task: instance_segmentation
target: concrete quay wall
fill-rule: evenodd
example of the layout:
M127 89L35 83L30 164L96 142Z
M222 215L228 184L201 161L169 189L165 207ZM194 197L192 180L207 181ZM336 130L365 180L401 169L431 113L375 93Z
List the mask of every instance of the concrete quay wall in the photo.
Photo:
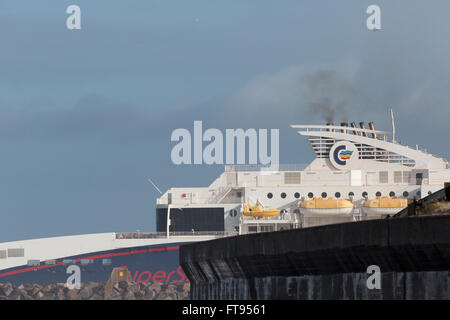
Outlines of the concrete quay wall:
M219 239L182 246L180 252L180 262L191 283L190 299L450 299L450 216L428 216L355 222L268 233L253 234ZM367 268L372 265L378 266L381 271L381 289L368 289L366 282L368 277Z

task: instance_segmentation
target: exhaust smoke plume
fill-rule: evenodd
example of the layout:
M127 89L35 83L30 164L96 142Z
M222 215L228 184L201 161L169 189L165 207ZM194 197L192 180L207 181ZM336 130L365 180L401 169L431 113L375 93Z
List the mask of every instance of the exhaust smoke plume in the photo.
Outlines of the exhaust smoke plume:
M333 122L336 118L342 121L348 122L348 115L347 108L355 104L357 97L357 92L353 74L335 70L321 70L304 76L302 80L302 86L304 90L303 98L308 106L308 111L319 115L328 122Z

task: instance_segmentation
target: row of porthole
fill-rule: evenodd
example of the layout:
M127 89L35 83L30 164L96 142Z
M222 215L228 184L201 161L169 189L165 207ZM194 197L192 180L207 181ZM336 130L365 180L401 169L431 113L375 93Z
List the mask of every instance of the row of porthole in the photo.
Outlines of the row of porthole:
M341 198L341 192L337 192L333 195L337 198ZM287 194L283 192L279 195L282 199L286 198ZM390 197L394 197L396 195L394 191L392 191L388 193ZM300 198L300 193L297 192L293 194L296 199ZM267 196L268 200L273 198L273 194L268 192ZM328 196L326 192L322 192L321 195L322 198L327 198L327 195ZM406 197L405 198L409 196L409 192L405 191L403 193L403 197ZM376 192L375 196L379 197L383 195L382 194L380 191ZM365 190L362 194L363 197L367 197L369 195L368 194ZM313 198L314 194L311 192L309 192L308 195L309 198ZM348 196L353 198L354 194L354 193L349 191ZM417 191L416 195L420 197L421 195L420 191ZM431 191L429 191L428 194L431 194Z

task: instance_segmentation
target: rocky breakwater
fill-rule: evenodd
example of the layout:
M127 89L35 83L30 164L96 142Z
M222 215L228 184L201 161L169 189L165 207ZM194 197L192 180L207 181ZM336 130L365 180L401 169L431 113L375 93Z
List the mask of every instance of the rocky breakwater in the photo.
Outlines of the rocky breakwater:
M0 283L0 300L186 300L189 296L190 284L185 282L169 284L159 283L138 283L132 282L128 270L119 268L114 269L110 278L106 284L93 282L81 284L80 288L69 289L67 285L62 283L48 285L28 284L23 284L16 286L10 283Z

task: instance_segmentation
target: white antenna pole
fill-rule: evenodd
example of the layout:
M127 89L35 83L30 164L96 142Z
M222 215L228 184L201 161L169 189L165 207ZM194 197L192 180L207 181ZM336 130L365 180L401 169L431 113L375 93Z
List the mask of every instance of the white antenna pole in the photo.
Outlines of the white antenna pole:
M150 178L148 180L160 194L163 195L163 194L159 188L154 184Z
M394 115L392 107L390 110L392 123L392 142L395 142L395 126Z

